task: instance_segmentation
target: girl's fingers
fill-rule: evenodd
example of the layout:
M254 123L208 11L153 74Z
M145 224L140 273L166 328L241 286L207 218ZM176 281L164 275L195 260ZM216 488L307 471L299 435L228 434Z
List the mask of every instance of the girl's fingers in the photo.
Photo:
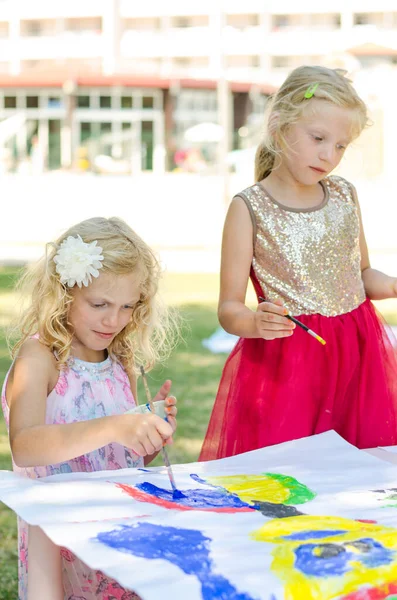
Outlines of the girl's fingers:
M267 340L272 340L278 338L290 337L295 332L291 331L275 331L269 332L271 331L266 331L262 333L261 337Z
M286 310L284 306L282 305L277 304L268 302L263 302L258 305L257 310L263 312L273 313L281 315L285 315L286 314Z
M132 449L137 455L142 457L146 455L146 452L144 447L140 442L136 442L133 446Z
M176 417L170 416L167 419L169 424L171 427L173 432L175 432L177 426L177 422L175 418Z
M157 393L153 400L156 401L161 400L165 400L167 397L170 391L172 384L171 380L166 380L163 384L160 389Z
M173 434L173 430L170 422L164 420L159 418L159 422L157 423L156 424L156 429L158 433L162 438L164 440L165 440ZM170 417L170 421L172 418L174 417Z
M286 319L279 321L269 321L266 319L262 319L258 322L257 326L260 331L268 331L272 332L277 331L293 331L295 328L295 324L292 322Z
M165 403L166 407L168 406L172 406L176 405L177 401L178 400L174 397L176 396L169 396L165 399Z
M149 437L149 441L153 448L153 450L149 453L151 454L160 450L163 444L163 440L161 436L159 435L157 431L151 431L148 437ZM148 444L145 444L145 446L149 446L149 442Z

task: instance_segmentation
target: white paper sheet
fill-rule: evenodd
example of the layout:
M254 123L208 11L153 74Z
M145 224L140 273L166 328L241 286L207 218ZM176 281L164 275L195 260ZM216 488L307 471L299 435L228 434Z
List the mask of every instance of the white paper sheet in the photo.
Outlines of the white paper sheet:
M176 481L185 498L173 501L165 468L135 469L89 473L71 473L31 481L5 471L0 471L0 499L30 524L39 525L56 544L66 547L93 568L100 569L127 588L135 590L146 600L208 600L212 599L237 600L310 600L382 598L397 592L397 472L395 466L354 448L332 431L319 435L217 461L173 466ZM382 586L385 596L361 595Z

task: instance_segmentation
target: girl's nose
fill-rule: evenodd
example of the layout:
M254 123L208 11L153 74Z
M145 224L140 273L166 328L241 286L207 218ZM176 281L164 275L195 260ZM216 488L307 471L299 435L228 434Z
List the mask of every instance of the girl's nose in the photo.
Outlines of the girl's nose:
M108 313L104 316L103 323L108 327L117 329L118 319L118 315L117 311L113 311Z
M320 154L320 158L329 162L329 163L333 163L335 156L335 150L333 146L329 145L330 146L324 147L322 148Z

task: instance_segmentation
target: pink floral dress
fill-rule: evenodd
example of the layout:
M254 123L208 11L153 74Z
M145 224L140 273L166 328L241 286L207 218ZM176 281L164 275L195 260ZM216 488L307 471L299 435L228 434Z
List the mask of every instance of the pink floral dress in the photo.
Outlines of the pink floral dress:
M136 405L127 374L120 364L108 357L105 361L98 363L90 363L74 358L70 359L66 370L60 373L56 386L47 398L46 417L46 424L65 424L123 413ZM61 548L65 600L131 600L139 598L135 593L124 589L115 581L106 576L102 572L91 569L65 548ZM30 478L38 478L60 473L85 472L143 466L143 459L131 451L115 442L97 450L63 463L41 467L21 468L13 464L14 471ZM27 600L28 544L28 526L22 519L18 519L19 589L19 600ZM2 389L2 406L7 426L9 425L9 410L5 395L8 373Z

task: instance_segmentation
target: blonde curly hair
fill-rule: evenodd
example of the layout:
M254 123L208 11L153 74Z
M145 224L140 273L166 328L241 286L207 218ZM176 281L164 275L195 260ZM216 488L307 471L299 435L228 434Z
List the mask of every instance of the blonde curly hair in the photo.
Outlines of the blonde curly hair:
M175 345L179 334L179 319L177 313L165 307L158 295L159 281L162 273L159 263L152 250L122 219L97 217L80 222L69 229L54 243L47 244L44 257L31 268L27 269L17 285L23 298L29 297L29 305L24 308L16 326L11 330L11 337L18 340L11 349L14 357L25 340L35 334L39 335L39 340L57 356L59 369L64 369L70 356L73 334L68 318L69 310L73 300L71 290L60 282L54 258L62 242L69 236L80 236L84 242L90 243L96 240L101 248L104 257L101 272L122 275L139 272L140 280L140 298L134 307L130 322L114 339L108 349L109 354L121 362L127 371L139 371L139 364L144 364L149 371L155 363L164 361Z
M368 122L367 109L365 104L353 87L344 70L340 69L332 69L320 66L302 66L292 71L283 84L269 102L266 112L267 128L264 139L257 149L255 160L255 181L258 182L266 178L277 166L277 158L280 162L280 157L283 150L287 146L284 135L288 127L296 123L302 117L303 111L311 104L311 99L305 98L305 94L310 87L317 85L312 98L327 101L340 107L354 110L354 118L352 124L352 139L358 137ZM277 114L277 119L272 118Z

